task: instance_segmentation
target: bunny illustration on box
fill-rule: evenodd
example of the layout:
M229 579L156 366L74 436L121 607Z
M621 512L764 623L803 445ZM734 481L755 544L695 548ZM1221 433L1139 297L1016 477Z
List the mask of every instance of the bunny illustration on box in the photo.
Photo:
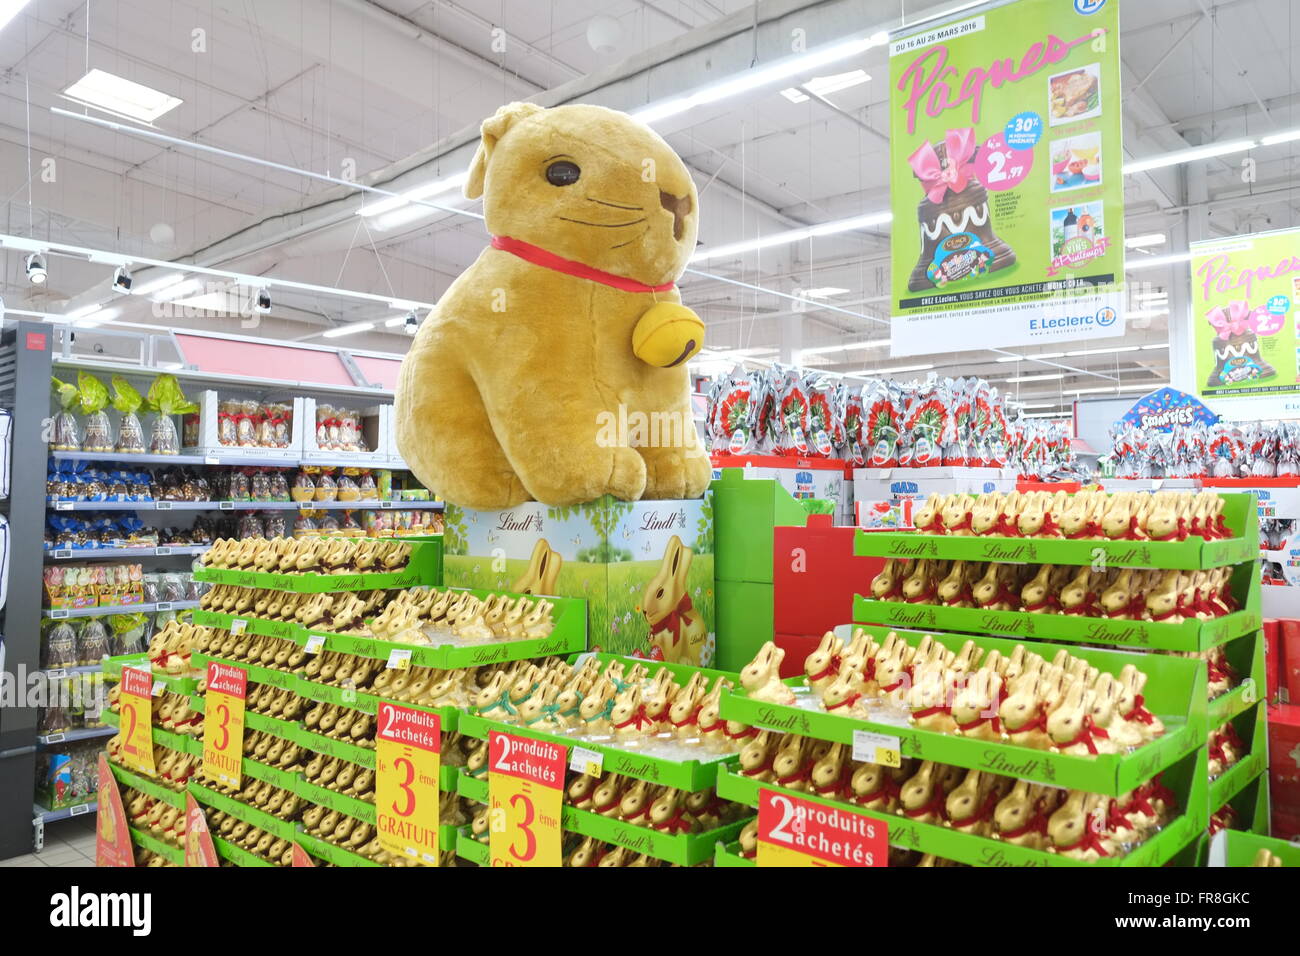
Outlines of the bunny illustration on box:
M1260 353L1260 344L1253 321L1255 313L1246 301L1232 301L1227 308L1216 307L1207 312L1206 319L1217 332L1212 342L1216 362L1206 383L1206 388L1222 388L1254 379L1272 378L1276 375L1276 369L1263 359Z
M540 538L535 544L527 570L514 584L511 590L520 594L539 594L552 595L556 594L556 586L563 561L562 556L551 548L546 538Z
M665 661L700 666L707 636L706 623L694 608L687 586L687 577L694 553L674 534L668 542L659 571L647 584L643 595L642 609L650 628L649 644L658 650Z
M693 425L686 361L703 345L704 323L682 303L675 283L694 251L699 214L697 190L684 163L658 134L625 114L597 106L575 104L546 109L531 103L511 103L486 120L464 190L469 199L481 197L491 246L454 282L424 322L402 366L396 397L397 444L403 457L426 486L455 504L478 509L509 508L532 498L556 507L591 501L607 493L623 500L696 498L712 477L710 464ZM678 421L677 441L642 435L641 421Z

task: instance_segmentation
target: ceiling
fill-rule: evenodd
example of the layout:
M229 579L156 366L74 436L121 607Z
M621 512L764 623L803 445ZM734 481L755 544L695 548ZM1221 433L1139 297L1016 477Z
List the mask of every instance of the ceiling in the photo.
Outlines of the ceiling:
M765 0L755 8L736 0L213 0L34 0L0 34L0 190L5 234L432 303L486 243L481 223L471 216L425 208L402 224L355 213L376 198L338 180L398 191L464 172L482 119L504 102L528 97L547 105L580 100L633 110L788 54L793 31L802 29L808 48L891 27L954 5L955 0ZM1139 316L1123 337L1089 344L1090 354L1010 362L989 351L889 360L887 348L831 349L888 336L888 230L887 225L709 261L681 282L685 298L708 322L713 361L793 359L838 373L932 365L937 373L986 375L1044 415L1076 396L1143 388L1169 379L1169 316ZM692 168L702 195L701 243L706 247L888 208L886 54L879 47L818 73L865 70L872 80L826 95L829 102L790 102L772 85L655 124ZM1126 153L1137 156L1300 126L1295 50L1300 44L1300 6L1283 0L1146 0L1121 7ZM1126 179L1128 235L1160 233L1168 242L1130 253L1130 259L1179 251L1192 239L1294 225L1300 215L1300 142L1252 151L1254 181L1244 182L1239 155ZM201 328L321 342L323 332L352 322L375 322L378 329L331 341L353 347L401 352L408 340L382 323L397 314L381 302L276 289L272 312L252 331L237 317L184 315L132 298L112 302L120 322ZM51 106L116 121L61 96L89 68L103 69L185 101L158 120L150 137L52 113ZM53 257L48 287L38 290L24 278L22 255L4 251L1 293L8 307L60 314L110 299L108 267L79 258ZM1166 288L1184 274L1174 266L1132 273L1135 292ZM832 309L790 299L795 289L839 287ZM434 200L473 214L479 206L447 193ZM609 37L613 49L595 50L588 28Z

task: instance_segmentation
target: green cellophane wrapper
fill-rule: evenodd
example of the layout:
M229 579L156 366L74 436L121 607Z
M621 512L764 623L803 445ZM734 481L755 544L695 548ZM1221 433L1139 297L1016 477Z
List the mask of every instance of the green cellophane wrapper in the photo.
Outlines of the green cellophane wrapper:
M142 454L146 452L144 429L137 413L145 401L136 388L120 376L114 375L112 379L113 393L112 404L122 415L118 430L116 449L117 453L134 454Z
M50 443L51 450L64 451L81 451L80 429L73 410L78 400L78 386L51 377L52 389L60 407L53 420Z
M110 401L108 390L98 378L84 371L78 371L78 396L81 409L85 416L82 433L82 450L88 452L112 452L114 447L111 422L105 410Z
M158 414L151 428L149 452L153 454L175 455L179 453L180 443L173 416L188 414L198 410L196 405L186 399L175 376L163 374L154 380L145 399L145 408Z

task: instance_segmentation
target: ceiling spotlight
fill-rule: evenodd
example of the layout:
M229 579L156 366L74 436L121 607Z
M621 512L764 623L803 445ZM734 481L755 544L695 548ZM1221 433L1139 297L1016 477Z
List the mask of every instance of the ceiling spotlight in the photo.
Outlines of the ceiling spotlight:
M44 257L38 253L33 253L26 258L25 263L25 269L28 280L33 284L38 285L45 284L47 277L47 272Z
M412 336L416 335L419 325L419 320L415 311L411 310L405 317L404 328L406 334Z
M132 286L132 277L128 268L124 266L120 266L115 269L111 286L113 291L120 294L129 294Z
M262 288L257 294L255 302L255 308L258 313L263 314L267 314L271 312L272 306L268 288Z

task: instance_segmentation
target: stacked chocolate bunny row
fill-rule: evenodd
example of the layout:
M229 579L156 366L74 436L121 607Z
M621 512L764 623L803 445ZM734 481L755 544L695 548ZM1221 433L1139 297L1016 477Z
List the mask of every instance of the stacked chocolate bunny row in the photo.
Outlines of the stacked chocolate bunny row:
M405 568L411 556L411 543L392 539L337 537L310 537L292 538L279 537L273 538L217 539L202 558L204 566L218 569L241 570L281 573L308 573L339 574L351 572L393 572Z

